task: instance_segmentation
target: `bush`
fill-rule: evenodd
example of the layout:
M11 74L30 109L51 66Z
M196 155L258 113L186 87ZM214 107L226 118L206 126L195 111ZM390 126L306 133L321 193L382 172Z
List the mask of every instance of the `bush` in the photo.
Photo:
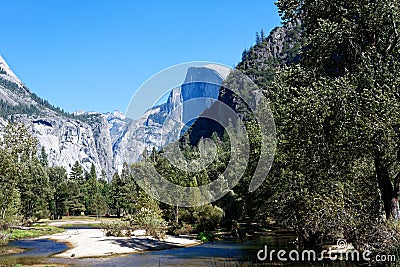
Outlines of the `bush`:
M206 242L213 241L213 235L211 233L207 232L199 232L199 233L196 238L197 239L203 241L201 242Z
M139 229L143 229L146 230L146 233L158 239L163 239L165 236L166 229L167 225L166 221L155 211L148 208L143 207L136 211L132 218L131 225L136 225Z
M189 234L193 231L193 227L191 225L181 222L177 223L176 222L172 223L169 229L169 233L176 236L187 234Z
M7 244L10 238L10 234L2 231L0 231L0 246L8 245Z
M369 250L373 253L387 253L389 254L394 253L398 254L398 249L400 246L400 235L399 222L387 221L383 221L382 219L377 221L367 223L363 225L359 225L357 231L358 235L352 237L353 244L355 248L361 251Z
M197 231L208 231L215 230L216 228L219 224L220 223L223 216L223 210L217 206L214 206L210 204L206 204L208 205L201 206L196 208L192 215L195 221L195 227Z
M102 221L100 224L101 229L102 229L106 236L111 236L122 237L126 236L130 237L131 235L131 231L132 229L128 221L117 220L119 221Z

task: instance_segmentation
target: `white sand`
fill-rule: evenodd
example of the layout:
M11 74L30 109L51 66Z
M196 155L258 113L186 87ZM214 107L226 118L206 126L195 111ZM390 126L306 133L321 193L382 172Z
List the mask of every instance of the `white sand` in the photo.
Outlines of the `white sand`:
M160 241L149 236L131 237L107 237L101 229L78 229L76 230L67 230L63 233L40 237L41 238L51 239L60 242L68 243L72 248L60 254L54 255L56 257L69 258L73 257L77 258L98 257L102 257L119 254L134 253L149 250L154 250L191 246L199 244L199 241L190 239L167 236L164 241Z

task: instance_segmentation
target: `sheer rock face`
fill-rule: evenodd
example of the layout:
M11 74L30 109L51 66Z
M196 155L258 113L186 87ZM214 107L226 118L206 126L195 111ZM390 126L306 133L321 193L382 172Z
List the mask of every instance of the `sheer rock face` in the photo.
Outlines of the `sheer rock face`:
M223 79L220 74L216 71L212 69L205 67L192 67L188 69L187 74L181 91L183 103L182 120L184 124L189 125L203 113L205 109L210 108L213 103L218 99L219 92L223 81Z
M38 151L43 147L48 155L49 165L62 166L69 172L73 164L78 160L88 172L93 162L100 177L102 170L110 177L114 171L120 171L124 162L131 163L137 162L145 149L149 150L154 146L157 150L169 142L177 139L180 133L175 131L173 125L168 125L163 128L166 118L170 118L182 125L182 111L185 107L183 101L202 96L217 99L219 89L214 85L190 83L205 75L206 81L220 82L223 75L210 68L194 68L188 72L186 84L182 89L178 88L172 90L166 103L149 109L141 118L133 121L127 118L120 112L116 111L112 113L81 112L72 114L68 114L50 105L45 101L32 94L29 90L10 69L4 59L0 56L0 100L4 104L1 109L11 108L11 112L0 117L0 129L4 128L10 120L24 123L39 141ZM195 108L198 115L211 105L210 103L200 104ZM193 107L186 107L188 112ZM4 131L0 130L0 136ZM18 107L22 109L13 110Z
M127 124L118 140L114 144L114 150L113 158L115 167L120 170L124 161L128 163L133 163L139 161L144 149L151 150L153 146L157 150L173 141L178 140L182 133L186 131L188 126L216 101L218 98L219 90L226 73L220 74L217 70L206 67L193 67L189 68L184 82L180 88L175 88L171 91L166 103L154 107L150 109L140 118Z
M1 106L0 129L4 128L10 120L18 121L24 123L38 139L39 143L38 151L43 146L47 152L50 165L64 166L69 172L75 161L79 161L88 172L93 162L99 175L103 169L109 178L114 171L120 171L124 162L131 163L137 162L145 149L150 150L154 147L158 149L179 137L193 122L197 118L217 100L219 95L219 86L229 73L229 69L213 64L200 67L189 68L184 82L181 88L176 88L171 91L166 103L151 108L140 118L132 121L117 111L105 114L93 112L84 112L68 114L52 106L46 101L38 97L27 88L13 72L4 59L0 55L0 100ZM243 58L238 67L257 82L257 77L250 71L254 69L264 72L270 69L276 70L282 65L294 60L296 55L291 53L298 50L294 45L301 43L301 22L293 22L273 30L270 35L244 53ZM210 131L209 125L197 126L197 135L201 135L202 130ZM177 130L173 124L163 125L170 121L175 122L181 126L186 124L182 131ZM199 97L205 100L195 102L190 101ZM0 136L4 133L0 130Z

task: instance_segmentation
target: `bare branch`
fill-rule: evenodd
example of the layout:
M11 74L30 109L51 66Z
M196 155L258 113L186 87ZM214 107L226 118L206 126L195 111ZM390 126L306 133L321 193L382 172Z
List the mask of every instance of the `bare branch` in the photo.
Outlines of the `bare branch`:
M390 15L394 34L394 38L391 41L386 50L386 54L388 54L392 52L393 50L397 45L399 40L399 36L397 28L397 25L394 19L392 14Z

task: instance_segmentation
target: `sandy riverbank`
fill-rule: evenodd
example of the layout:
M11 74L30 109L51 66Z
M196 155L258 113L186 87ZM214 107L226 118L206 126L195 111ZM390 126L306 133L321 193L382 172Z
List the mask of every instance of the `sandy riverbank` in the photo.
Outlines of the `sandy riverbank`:
M108 237L99 229L73 229L67 230L63 233L40 237L41 239L45 238L69 244L71 248L62 253L54 255L54 257L69 258L73 257L77 258L100 257L105 257L120 254L124 254L135 253L150 250L157 250L181 247L192 246L199 244L197 240L167 236L164 241L160 241L149 236L127 237Z

